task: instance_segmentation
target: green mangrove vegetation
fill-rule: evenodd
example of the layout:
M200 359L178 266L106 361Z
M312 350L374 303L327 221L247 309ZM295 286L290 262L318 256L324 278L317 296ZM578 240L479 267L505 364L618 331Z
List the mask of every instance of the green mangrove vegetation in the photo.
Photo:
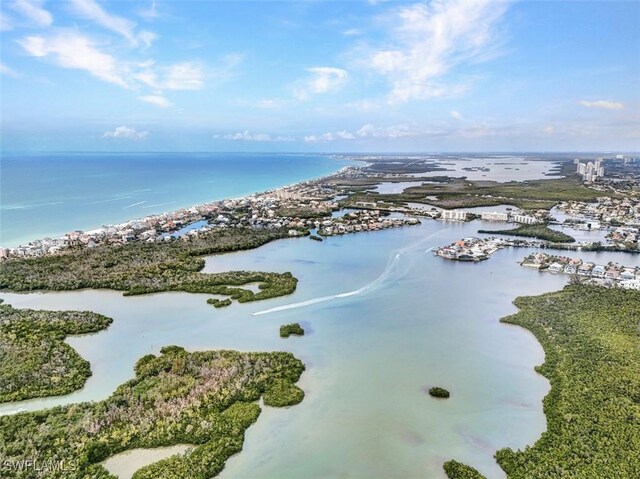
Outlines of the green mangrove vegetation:
M213 254L254 248L276 239L288 237L287 229L271 230L247 228L216 229L196 237L155 243L135 242L122 245L103 245L92 248L72 249L60 255L8 260L3 262L0 271L0 290L6 289L16 291L49 290L75 290L85 288L103 288L123 291L125 295L131 295L172 291L228 295L239 302L255 301L289 294L295 291L297 280L289 273L277 273L240 271L208 274L199 272L204 268L205 262L202 256ZM238 286L258 281L260 291L256 293Z
M438 398L449 398L451 393L447 390L441 387L431 387L428 392L430 396Z
M304 330L299 323L293 323L289 324L280 326L280 337L284 338L288 338L289 336L294 335L300 336L304 335Z
M232 300L228 298L221 300L217 298L211 298L207 300L207 303L212 305L216 308L221 308L226 307L232 304Z
M264 405L275 407L280 407L291 406L300 403L304 397L304 391L290 381L279 379L274 381L269 390L264 393L263 398Z
M451 460L444 463L443 467L449 479L487 479L475 469L469 466L454 460Z
M497 460L509 478L520 479L552 478L565 479L585 479L600 478L637 479L640 475L640 353L640 291L582 285L568 285L561 291L538 296L517 298L515 304L521 311L501 320L506 323L519 325L532 331L545 350L545 363L536 369L551 381L551 390L544 400L544 410L547 417L547 430L536 443L520 451L502 449L496 453Z
M297 404L305 396L295 385L304 370L302 362L287 352L249 353L226 351L186 352L182 347L170 346L162 349L160 356L146 355L135 366L135 378L123 384L106 400L95 403L81 403L40 411L0 417L0 453L3 479L18 479L115 479L100 463L112 455L135 448L151 448L183 444L195 445L191 453L171 457L143 468L133 476L137 479L209 479L221 471L227 458L241 450L246 429L255 422L261 410L256 401L263 395L267 404L276 406ZM33 460L38 467L18 469L20 461Z
M17 309L0 301L0 402L18 401L32 398L67 394L82 387L91 374L90 365L70 346L63 341L67 335L93 333L107 328L113 319L96 313L85 311L49 311L26 309Z
M570 243L575 242L575 239L571 236L559 231L554 230L543 224L530 224L526 225L522 225L512 229L498 230L488 230L482 229L477 231L479 233L516 236L521 237L526 237L549 241L556 243Z

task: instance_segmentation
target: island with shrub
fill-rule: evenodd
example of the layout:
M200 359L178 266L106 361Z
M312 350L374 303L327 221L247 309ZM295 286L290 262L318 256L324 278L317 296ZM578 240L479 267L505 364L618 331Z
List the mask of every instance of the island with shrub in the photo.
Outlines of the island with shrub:
M304 330L299 323L293 323L289 324L280 326L280 337L287 338L292 335L299 336L304 335Z

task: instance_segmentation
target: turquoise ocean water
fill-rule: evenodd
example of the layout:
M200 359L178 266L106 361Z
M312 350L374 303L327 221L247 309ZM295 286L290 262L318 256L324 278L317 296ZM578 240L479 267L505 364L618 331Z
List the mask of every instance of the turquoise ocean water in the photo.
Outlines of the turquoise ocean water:
M60 236L75 229L85 230L218 199L240 196L332 173L349 163L328 156L296 154L190 153L44 153L19 155L3 154L0 160L0 246L9 247L48 236Z

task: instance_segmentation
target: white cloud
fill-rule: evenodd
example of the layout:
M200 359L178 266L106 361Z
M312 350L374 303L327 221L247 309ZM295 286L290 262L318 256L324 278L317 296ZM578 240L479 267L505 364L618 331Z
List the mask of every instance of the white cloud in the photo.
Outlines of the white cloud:
M307 99L312 94L322 94L337 91L343 87L347 81L349 75L347 71L343 69L332 67L312 67L305 70L312 75L304 83L302 87L298 88L295 92L295 96L301 100Z
M365 61L366 65L388 79L392 86L389 98L390 103L400 103L415 99L425 99L444 96L451 93L451 87L442 83L442 78L454 68L462 64L483 61L495 55L497 43L496 26L506 10L507 3L500 0L434 0L428 4L417 4L396 9L389 19L391 25L390 44L385 48L372 52Z
M359 29L353 28L352 29L348 29L343 31L342 34L346 36L358 36L363 34L363 31Z
M157 94L153 95L147 95L138 97L139 100L146 102L159 107L164 108L171 106L171 103L164 96Z
M243 132L221 135L214 135L214 139L221 139L231 141L238 141L261 142L291 142L295 140L293 137L287 136L272 136L268 134L262 133L250 133L247 129Z
M147 137L148 133L147 131L139 132L134 128L131 128L123 125L118 127L117 127L112 131L108 131L103 134L103 138L125 139L134 140L139 140L143 139Z
M41 0L15 0L12 5L13 9L21 14L35 24L44 27L51 25L53 22L53 17L50 12L46 10L42 7L43 1Z
M340 139L351 140L356 138L356 136L352 133L345 130L340 131L336 132L335 136Z
M128 19L115 15L109 13L105 10L94 0L69 0L77 14L98 24L104 28L112 31L120 35L126 39L133 45L137 45L141 42L148 47L157 37L154 33L145 31L138 33L135 32L136 24Z
M155 0L152 0L151 3L148 8L144 9L142 9L138 12L141 17L148 21L151 21L159 17L160 15L157 10L157 4Z
M19 43L28 54L35 57L52 57L56 64L65 68L84 70L103 80L126 88L130 87L123 77L122 69L118 64L115 58L98 50L91 40L76 33L62 33L52 37L30 36L19 41Z
M0 63L0 74L12 77L13 78L19 78L20 76L17 72L3 63Z
M202 67L198 64L191 62L186 62L162 68L158 68L154 62L148 62L139 66L144 69L132 75L134 79L152 88L160 90L164 89L173 90L200 90L203 86L203 74Z
M456 110L452 110L450 113L452 118L459 120L463 120L464 118L462 114Z
M434 126L428 127L411 124L399 124L385 127L377 126L370 124L365 124L359 129L352 132L345 130L334 132L329 132L319 135L309 135L304 137L304 141L308 143L330 142L340 140L374 139L389 140L411 138L442 136L448 134L449 130Z
M203 84L203 74L201 66L191 62L186 62L171 66L167 69L165 77L162 84L163 88L174 90L198 90L202 88Z
M578 103L581 105L590 108L597 108L611 110L618 110L624 108L624 104L620 102L611 101L603 100L591 101L583 100Z

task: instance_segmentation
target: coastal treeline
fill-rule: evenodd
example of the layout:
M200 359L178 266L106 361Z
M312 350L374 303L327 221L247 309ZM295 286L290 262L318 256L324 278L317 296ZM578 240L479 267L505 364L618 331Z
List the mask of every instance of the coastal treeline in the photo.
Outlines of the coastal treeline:
M135 366L136 377L117 388L113 395L101 402L74 404L41 411L0 417L0 456L4 461L3 478L76 479L84 478L115 479L99 463L112 455L134 448L151 448L191 443L194 447L190 453L174 456L143 468L133 476L137 479L209 479L221 471L227 458L241 450L245 431L258 417L261 407L255 402L263 395L270 405L285 406L296 404L303 399L304 394L295 384L305 368L302 362L287 352L255 353L242 353L234 351L213 351L189 353L179 346L162 348L160 356L146 355ZM31 459L40 468L25 468L21 472L10 466Z
M273 240L289 236L286 229L273 230L249 228L216 229L198 237L154 243L134 242L122 245L109 244L90 248L84 247L70 250L60 255L7 260L3 262L0 271L0 290L5 289L16 291L49 290L75 290L85 288L103 288L123 291L125 295L131 295L171 291L179 291L226 295L240 302L260 300L292 293L296 287L297 280L289 273L277 273L240 271L210 274L200 273L206 263L201 256L254 248ZM238 287L253 282L260 283L258 293Z
M526 225L522 225L512 229L496 230L486 230L482 229L477 232L479 233L503 235L508 235L520 237L526 237L549 241L555 243L570 243L575 242L575 238L560 231L554 230L543 224L530 224Z
M520 297L514 302L521 311L502 320L506 323L519 325L532 331L545 350L545 363L536 369L551 381L551 390L544 400L544 409L547 419L547 430L535 444L519 451L508 448L498 451L495 456L509 478L519 479L554 478L562 479L597 478L637 479L640 475L640 313L640 291L580 285L569 285L564 290L535 297Z
M67 335L93 333L107 328L113 319L96 313L85 311L50 311L14 308L0 300L0 402L18 401L32 398L67 394L82 387L91 374L90 365L70 346L63 341Z

